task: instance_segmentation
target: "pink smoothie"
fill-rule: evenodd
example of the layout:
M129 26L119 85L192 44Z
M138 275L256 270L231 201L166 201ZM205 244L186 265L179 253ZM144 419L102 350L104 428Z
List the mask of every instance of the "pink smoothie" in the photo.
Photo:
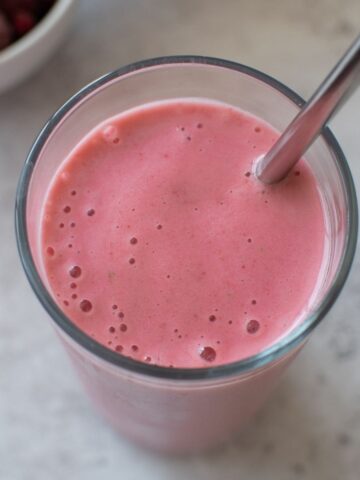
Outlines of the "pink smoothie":
M43 211L41 239L44 265L50 289L59 305L70 319L81 329L109 348L138 360L164 366L185 367L207 367L239 360L257 353L274 343L294 326L306 312L317 282L323 257L325 232L323 211L316 181L309 167L302 161L286 180L274 186L263 186L251 173L254 160L274 143L279 134L260 119L226 105L202 101L179 100L146 105L110 119L91 132L62 164L51 184Z

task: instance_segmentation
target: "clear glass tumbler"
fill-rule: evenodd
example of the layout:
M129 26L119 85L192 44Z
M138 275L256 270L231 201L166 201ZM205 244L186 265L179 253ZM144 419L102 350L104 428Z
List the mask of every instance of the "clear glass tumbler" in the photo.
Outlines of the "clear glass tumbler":
M108 349L78 329L57 305L50 294L42 264L39 241L41 210L50 182L59 166L78 142L93 128L102 121L125 110L150 102L175 98L190 98L218 100L250 112L264 119L281 132L303 104L302 99L286 87L265 74L245 66L218 59L185 56L161 58L132 64L102 77L81 90L58 110L39 134L28 156L20 178L16 201L16 229L19 251L25 271L35 293L49 314L86 390L102 414L125 436L153 449L175 453L192 452L216 446L230 438L262 405L285 369L304 343L313 329L324 317L341 291L353 260L357 234L357 205L353 182L344 155L327 127L305 155L317 179L326 216L327 247L319 284L313 294L308 315L289 333L275 344L253 356L237 362L216 367L191 369L167 368L139 362Z

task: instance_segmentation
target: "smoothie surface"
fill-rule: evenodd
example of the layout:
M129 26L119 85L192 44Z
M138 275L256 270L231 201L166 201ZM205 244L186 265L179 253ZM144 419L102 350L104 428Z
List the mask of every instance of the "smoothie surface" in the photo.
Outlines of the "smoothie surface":
M227 105L208 101L180 99L146 105L111 118L89 133L64 161L52 182L43 209L41 239L43 261L49 288L61 309L79 328L107 347L138 360L164 366L185 367L206 367L232 362L258 353L275 342L292 328L307 310L318 279L323 257L325 233L324 216L316 181L309 167L302 160L285 181L273 186L262 185L251 173L254 160L269 149L279 134L262 120Z

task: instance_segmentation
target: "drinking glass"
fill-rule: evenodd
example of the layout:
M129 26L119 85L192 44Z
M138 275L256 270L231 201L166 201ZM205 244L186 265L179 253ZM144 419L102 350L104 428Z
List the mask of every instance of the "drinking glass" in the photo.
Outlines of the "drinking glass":
M51 181L60 165L82 138L101 122L131 108L162 100L189 98L224 102L262 118L281 132L305 102L287 87L265 74L249 67L220 59L186 56L153 59L123 67L91 83L65 103L53 116L40 133L32 147L24 166L19 183L16 201L16 230L19 252L26 274L35 293L46 310L86 390L99 411L125 436L147 447L165 452L180 453L197 451L213 447L227 440L249 420L264 402L289 364L304 344L314 328L326 315L341 291L353 260L357 234L357 204L353 182L345 157L330 130L326 128L305 155L317 180L325 214L326 248L319 280L310 301L308 314L290 332L258 354L233 363L205 368L169 368L140 362L109 349L80 330L57 305L51 294L43 265L39 237L42 207Z

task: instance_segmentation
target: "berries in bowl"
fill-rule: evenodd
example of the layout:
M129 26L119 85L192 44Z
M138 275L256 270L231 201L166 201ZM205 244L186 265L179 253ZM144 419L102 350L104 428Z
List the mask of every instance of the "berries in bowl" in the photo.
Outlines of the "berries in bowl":
M0 0L0 93L17 84L31 73L50 56L62 40L73 17L76 4L76 0Z
M18 39L27 33L46 15L55 2L57 0L0 0L0 50L5 48Z

